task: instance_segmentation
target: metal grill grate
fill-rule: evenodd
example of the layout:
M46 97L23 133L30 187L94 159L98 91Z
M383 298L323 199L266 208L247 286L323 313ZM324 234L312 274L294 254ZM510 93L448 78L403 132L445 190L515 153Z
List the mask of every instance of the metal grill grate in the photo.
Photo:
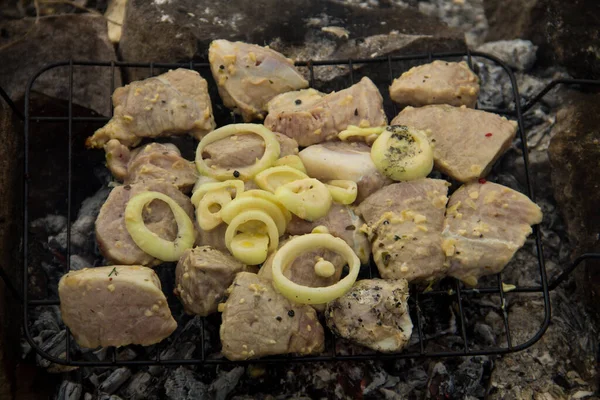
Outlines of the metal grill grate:
M342 354L338 352L335 337L328 338L329 347L322 355L305 357L285 356L264 358L259 362L274 363L328 361L390 359L428 357L449 357L469 355L488 355L509 353L527 348L540 339L549 325L551 314L549 291L555 288L580 262L590 258L600 258L600 254L585 254L580 257L550 284L547 279L540 230L535 226L533 236L537 253L537 265L530 265L539 271L539 286L519 286L507 293L503 287L501 274L497 275L495 284L479 288L466 288L457 280L453 281L450 289L419 291L412 287L409 305L415 328L412 334L419 340L404 352L393 354ZM155 75L155 69L189 68L199 71L205 76L210 76L208 63L147 63L109 62L85 62L72 60L48 65L31 78L26 91L24 118L24 180L23 294L25 329L25 336L37 354L54 363L77 366L181 365L186 364L223 364L232 362L208 353L205 342L205 325L214 322L202 317L200 324L201 335L199 357L188 359L160 359L161 350L174 345L166 340L157 346L156 357L130 360L118 360L115 348L109 348L106 360L102 361L85 359L74 355L71 334L67 328L64 358L48 354L33 340L30 330L32 310L38 307L60 305L58 298L30 299L29 287L30 273L28 266L30 258L29 250L30 244L28 199L31 174L36 172L29 169L29 134L32 124L52 122L66 122L68 126L68 171L66 192L67 210L67 227L71 227L73 206L72 194L73 162L73 122L107 122L109 117L91 117L73 116L73 67L98 67L109 68L111 72L111 94L114 90L114 77L116 68L128 67L149 69L150 75ZM349 84L354 83L355 67L369 64L387 72L390 81L402 71L393 69L395 65L408 62L424 63L437 59L456 59L465 57L472 69L472 58L476 57L488 60L502 67L510 79L514 106L514 110L502 109L485 109L517 120L527 190L526 194L535 201L529 164L527 143L522 113L528 110L556 85L565 84L600 85L600 81L569 80L563 79L551 83L526 105L521 106L515 77L509 67L493 56L477 52L461 53L423 54L382 58L345 60L296 62L296 66L307 68L309 72L311 87L315 86L315 67L349 67ZM506 346L494 347L475 346L467 333L464 304L469 298L483 295L497 295L502 313ZM69 67L69 95L67 116L30 115L30 92L35 81L45 72L58 67ZM459 349L453 348L428 350L424 326L426 317L422 305L429 300L441 297L449 304L456 304L457 325L462 341ZM544 305L543 320L537 333L525 342L514 345L512 338L516 328L510 326L508 316L503 306L506 298L513 293L531 293L539 295ZM67 272L70 268L71 250L71 230L67 229L66 256ZM366 275L378 274L372 262ZM392 103L394 117L397 112L396 106Z

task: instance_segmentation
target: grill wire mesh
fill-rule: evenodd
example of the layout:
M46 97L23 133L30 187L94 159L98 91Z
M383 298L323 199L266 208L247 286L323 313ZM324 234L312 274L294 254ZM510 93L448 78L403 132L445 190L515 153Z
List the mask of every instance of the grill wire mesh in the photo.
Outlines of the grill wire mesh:
M583 254L549 284L547 278L540 230L537 226L532 229L537 262L527 267L538 271L539 284L531 286L518 286L505 291L501 273L488 280L484 287L468 288L456 279L446 279L444 285L434 290L425 290L411 286L409 306L414 326L412 344L402 352L390 354L360 351L340 351L339 340L330 334L326 339L326 352L317 356L279 356L260 359L260 363L273 363L442 357L503 354L525 349L540 339L549 325L551 314L549 292L565 279L578 264L587 259L599 258L600 254ZM145 356L132 359L120 359L115 348L108 348L106 358L101 360L84 357L73 340L72 334L66 329L64 353L58 355L50 354L32 339L31 328L35 308L60 305L59 298L32 298L30 284L30 253L31 241L28 201L31 176L37 172L30 169L29 137L32 124L63 122L68 126L68 174L65 192L67 227L72 227L73 213L81 204L75 204L72 180L77 171L73 169L73 123L106 123L110 118L98 116L73 116L74 68L108 68L112 77L110 91L114 91L115 68L138 68L148 70L152 77L157 70L184 68L194 69L208 79L210 72L208 63L170 63L86 62L72 60L48 65L31 78L26 92L24 116L24 176L23 267L23 304L26 338L39 356L51 362L64 365L97 367L108 366L210 364L235 364L218 355L209 344L208 327L218 324L218 317L201 318L199 323L200 337L197 350L191 358L165 358L160 355L170 347L177 347L177 340L166 339ZM359 68L367 66L388 77L388 84L411 65L426 63L436 59L449 60L465 59L473 70L473 58L481 58L500 66L510 79L513 107L509 109L481 108L486 111L497 113L518 121L517 141L522 153L527 195L535 202L529 164L527 143L522 114L528 110L557 84L599 85L600 81L563 79L554 81L526 104L521 105L515 77L509 67L493 56L477 52L457 53L423 54L367 59L296 62L297 67L306 70L312 87L316 87L315 69L323 67L348 68L347 84L353 84ZM46 71L59 67L68 69L68 115L30 115L30 100L33 83ZM476 344L467 328L465 306L473 297L493 297L502 314L504 328L502 346ZM514 344L513 337L519 327L511 327L505 306L507 297L517 293L528 293L538 296L543 303L543 313L538 331L526 341ZM428 347L430 322L424 306L431 301L445 303L453 309L461 343L452 348ZM66 272L70 270L71 256L71 229L67 229L66 254ZM388 117L394 117L398 111L383 90ZM368 268L360 273L364 277L378 276L376 267L372 261ZM212 96L214 104L220 100ZM236 122L232 113L230 122ZM169 265L157 268L174 268Z

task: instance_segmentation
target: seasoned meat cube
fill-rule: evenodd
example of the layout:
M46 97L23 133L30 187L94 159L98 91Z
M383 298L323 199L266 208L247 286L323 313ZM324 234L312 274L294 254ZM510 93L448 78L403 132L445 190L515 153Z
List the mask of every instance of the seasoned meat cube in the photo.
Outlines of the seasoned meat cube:
M392 125L404 125L423 130L429 130L428 134L433 147L435 168L453 178L459 181L464 182L486 176L495 162L510 146L517 130L517 123L495 114L463 107L454 107L446 105L434 105L418 108L407 107L392 121Z
M113 346L123 346L131 344L148 345L157 343L169 336L178 326L171 314L158 277L151 269L141 266L111 266L107 267L88 268L69 272L60 279L59 286L60 308L63 321L70 329L79 346L90 348Z
M261 158L265 149L265 144L263 139L257 135L253 134L242 134L228 137L207 145L204 150L203 157L209 166L214 165L221 168L233 168L246 166L254 164L256 160ZM274 132L275 135L280 145L280 157L298 154L298 145L296 141L280 133Z
M417 107L434 104L446 104L459 107L463 105L472 108L476 106L479 89L478 78L469 68L466 62L448 62L437 60L431 63L414 67L402 74L399 78L395 79L390 87L390 98L402 106L412 106Z
M194 163L183 158L178 148L172 144L150 143L131 151L117 140L112 138L105 146L107 165L115 177L127 184L142 182L152 180L157 180L173 184L185 193L190 191L199 177Z
M279 108L269 114L265 120L265 126L273 131L280 132L296 140L300 146L304 147L330 140L336 139L338 133L345 129L350 125L377 127L387 125L387 119L383 107L383 99L377 88L369 78L364 77L360 82L346 89L326 95L319 100L310 102L290 108Z
M357 281L349 291L341 297L328 303L325 313L327 326L337 335L369 348L383 352L394 352L399 351L407 345L411 336L413 326L407 304L409 293L407 281L404 279L394 280L368 279Z
M148 191L154 191L162 193L170 197L185 210L189 217L194 221L194 208L189 198L179 191L176 186L165 182L155 181L146 182L120 186L114 188L101 208L95 224L98 246L103 256L112 263L132 265L136 264L153 266L161 263L161 261L144 252L134 242L126 228L124 215L128 200L137 194ZM172 212L167 204L159 200L154 200L144 209L143 216L146 227L163 239L174 241L177 236L178 229Z
M319 100L326 95L326 94L310 88L280 94L270 100L267 106L269 114L282 110L293 110L300 107L305 107Z
M227 288L231 285L236 274L244 269L244 265L229 255L208 246L204 246L186 250L178 262L176 269L176 292L185 308L186 312L202 316L206 316L217 311L218 304L224 297Z
M180 68L158 76L135 82L115 90L113 94L114 116L104 127L98 130L86 141L86 145L91 148L102 148L110 139L116 139L128 147L134 147L140 143L143 138L150 138L174 135L189 134L199 140L207 133L213 130L215 126L210 98L208 93L207 82L195 71Z
M310 146L300 151L299 156L302 160L309 176L323 181L334 180L350 180L356 182L358 187L356 205L367 197L392 181L380 173L371 159L370 147L363 143L329 142Z
M405 278L409 281L430 281L442 277L446 271L441 235L447 198L448 182L441 180L424 178L416 180L392 184L376 192L361 203L357 210L367 223L366 229L371 240L374 259L382 278L389 279Z
M230 254L225 243L225 233L227 228L227 224L223 223L214 228L214 229L208 231L204 230L198 226L197 228L198 232L198 236L196 242L196 246L209 246L214 248L226 254Z
M294 353L305 355L322 352L324 348L324 331L313 308L307 305L302 305L290 302L287 298L275 291L269 282L252 273L242 272L237 274L233 284L230 288L230 294L224 306L220 331L220 336L222 344L222 353L230 360L241 360L257 358L272 355Z
M232 42L225 40L214 40L209 47L209 60L213 76L218 86L219 93L225 106L242 115L243 119L248 122L256 118L263 118L267 110L267 103L278 94L296 90L308 87L308 83L295 68L292 60L286 58L281 54L268 48L241 42Z
M443 235L443 248L450 264L448 274L461 280L470 285L476 285L479 277L500 272L506 266L518 249L523 246L527 237L532 231L531 226L542 222L542 213L539 207L526 196L516 191L498 184L487 182L483 184L473 182L461 186L450 198L446 214Z
M360 229L364 222L350 207L334 203L331 207L327 215L312 222L307 221L294 216L288 225L286 231L292 235L299 235L311 233L314 228L321 225L327 227L331 235L341 238L351 247L360 259L363 264L368 264L370 253L370 244L366 236Z

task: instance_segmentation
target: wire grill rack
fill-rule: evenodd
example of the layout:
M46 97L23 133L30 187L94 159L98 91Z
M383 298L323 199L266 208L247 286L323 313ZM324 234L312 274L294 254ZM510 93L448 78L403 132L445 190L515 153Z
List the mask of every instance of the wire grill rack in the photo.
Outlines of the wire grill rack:
M457 280L451 281L451 289L421 291L411 287L411 300L409 304L415 328L412 334L419 340L405 351L393 354L339 354L335 337L328 338L329 348L320 356L283 356L260 359L260 363L276 363L440 357L452 357L470 355L497 355L523 350L538 341L549 326L551 315L549 292L557 286L585 259L600 258L600 254L583 254L550 283L547 278L543 246L539 227L534 227L533 237L537 254L537 265L530 265L539 271L539 285L516 287L508 293L503 287L501 274L497 275L493 284L477 288L466 288ZM157 69L188 68L196 70L206 77L210 76L209 63L159 63L101 62L77 61L70 60L47 65L31 78L26 91L24 114L20 112L0 87L0 94L24 120L24 167L23 280L22 295L25 337L38 355L51 362L71 366L107 366L213 364L233 363L209 353L205 345L205 331L206 319L202 318L200 328L201 334L199 356L191 359L161 359L161 351L156 351L156 356L142 359L119 360L115 348L110 348L104 361L86 359L75 354L72 335L67 328L64 354L56 356L45 351L33 340L30 328L33 310L39 307L60 305L59 298L34 299L30 293L30 247L31 243L29 197L31 175L37 172L30 170L30 132L32 125L53 122L67 123L68 129L68 173L66 190L67 218L67 227L71 227L74 208L72 180L77 171L73 171L73 124L83 122L105 123L109 117L83 116L73 116L74 68L103 67L111 70L111 94L114 89L115 68L146 68L152 76ZM556 85L561 84L600 85L600 81L564 79L553 81L527 104L521 105L516 80L510 68L497 58L480 52L460 53L431 53L380 58L297 62L297 67L308 68L311 87L315 87L315 67L348 67L348 83L353 84L357 67L371 65L389 77L389 82L403 71L397 66L406 62L423 63L438 59L453 60L465 58L472 70L474 58L485 59L501 66L510 79L514 109L500 109L488 108L483 110L504 115L517 120L526 184L526 194L535 201L528 156L528 149L522 113L528 110ZM539 330L525 342L513 344L513 334L517 328L511 327L507 313L502 313L505 337L504 346L475 346L466 328L464 304L469 296L496 295L499 301L499 308L504 309L505 298L515 293L530 293L538 295L543 303L544 314ZM458 348L428 350L424 324L425 316L422 310L422 303L439 296L455 305L458 331L462 341ZM30 115L31 89L36 80L45 72L58 67L68 68L68 116ZM67 272L70 268L71 252L71 230L67 228L66 254ZM377 274L376 267L371 263L367 276ZM163 349L174 344L164 342L157 346ZM396 115L397 111L392 103L390 112Z

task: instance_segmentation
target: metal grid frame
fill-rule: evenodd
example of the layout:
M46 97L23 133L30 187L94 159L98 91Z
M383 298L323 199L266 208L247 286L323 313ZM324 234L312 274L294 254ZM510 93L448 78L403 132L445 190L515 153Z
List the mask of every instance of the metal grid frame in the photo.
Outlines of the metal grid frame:
M109 62L79 61L70 60L46 65L31 78L26 89L24 114L20 112L0 87L0 94L24 121L24 165L23 266L23 280L22 295L25 337L38 355L56 364L97 367L159 365L170 366L192 364L212 365L216 364L273 363L364 360L433 357L448 357L484 355L498 355L523 350L538 341L549 326L551 315L549 292L555 288L585 259L600 259L600 253L583 254L550 283L547 278L540 229L534 226L533 236L535 240L541 285L516 287L511 293L539 293L544 301L544 318L539 330L526 342L516 345L512 345L511 330L507 314L502 312L507 346L475 349L469 347L469 338L466 331L463 301L466 295L498 294L502 305L507 295L503 288L501 273L496 276L498 284L479 288L465 288L459 280L454 280L454 287L451 293L446 290L419 292L411 288L412 307L416 316L414 335L418 335L418 349L392 354L368 354L346 355L337 354L334 335L326 355L297 357L290 355L238 362L232 362L222 358L210 358L206 353L204 337L205 318L201 319L201 357L196 359L160 359L160 346L154 359L117 360L115 347L108 348L108 355L106 361L93 361L73 359L71 349L71 334L67 327L65 358L55 357L42 350L32 337L29 327L30 309L42 306L60 305L59 299L29 299L28 287L29 277L28 265L29 231L28 195L29 191L29 131L31 123L56 122L68 122L68 143L67 227L72 225L72 122L107 122L109 117L72 117L73 97L73 67L78 66L107 67L111 69L111 94L114 90L114 80L115 68L124 67L147 68L153 76L155 68L189 68L195 70L209 70L209 63L137 63L113 61ZM515 110L487 108L483 110L507 115L517 120L525 173L528 197L535 201L529 164L527 143L522 114L528 110L556 85L563 84L600 85L600 81L563 79L553 81L526 105L520 105L518 88L515 77L510 68L496 57L484 53L468 52L432 53L378 58L296 62L296 66L309 68L311 88L315 83L314 66L349 66L349 81L354 84L354 65L377 64L388 69L390 82L394 77L393 62L419 61L430 62L436 59L467 57L468 63L472 69L472 57L484 58L501 66L508 75L511 82ZM462 350L426 351L423 330L423 318L420 303L423 299L432 296L449 296L449 302L456 301L458 308L458 324L462 339ZM69 66L69 85L68 116L30 116L29 104L31 88L38 77L50 69ZM71 231L67 228L67 270L70 270L71 240ZM370 265L370 272L377 267ZM394 113L398 112L394 103Z

